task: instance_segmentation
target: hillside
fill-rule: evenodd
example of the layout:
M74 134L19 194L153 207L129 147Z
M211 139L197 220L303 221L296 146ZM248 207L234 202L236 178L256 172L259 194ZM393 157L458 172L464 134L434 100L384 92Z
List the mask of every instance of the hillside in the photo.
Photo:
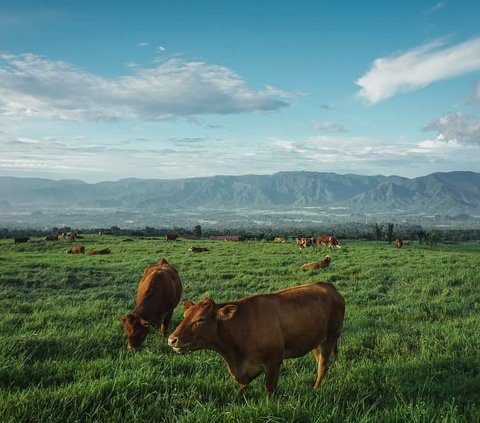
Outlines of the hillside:
M402 222L407 216L410 223L424 223L435 216L445 216L448 222L465 222L480 217L480 174L472 172L460 172L438 173L411 179L395 176L368 176L314 172L280 172L273 175L216 176L210 177L167 180L143 179L128 179L90 184L77 180L53 180L30 178L0 177L0 215L7 226L69 225L91 227L106 224L142 226L147 225L190 225L205 219L230 226L244 226L252 222L256 224L300 224L307 222L365 220L365 216L381 219L387 218Z

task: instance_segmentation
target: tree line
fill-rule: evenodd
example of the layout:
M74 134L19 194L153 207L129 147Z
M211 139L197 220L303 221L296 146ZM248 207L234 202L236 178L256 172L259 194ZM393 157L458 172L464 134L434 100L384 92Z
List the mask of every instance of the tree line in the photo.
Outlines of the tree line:
M425 228L419 225L398 225L387 223L364 224L360 223L336 224L329 226L302 226L277 228L272 226L264 227L239 228L225 227L211 227L203 228L199 224L191 228L177 227L178 226L158 228L147 226L138 229L122 228L115 226L104 228L88 228L57 227L42 229L28 229L0 228L0 239L11 238L22 236L40 237L75 230L81 233L101 233L105 235L112 235L134 237L162 237L168 234L174 234L190 236L198 238L207 238L213 235L238 235L247 240L263 240L270 241L279 236L287 238L294 238L298 236L332 235L338 239L365 240L380 242L392 242L395 238L429 244L435 244L439 242L446 242L480 240L480 229L461 229Z

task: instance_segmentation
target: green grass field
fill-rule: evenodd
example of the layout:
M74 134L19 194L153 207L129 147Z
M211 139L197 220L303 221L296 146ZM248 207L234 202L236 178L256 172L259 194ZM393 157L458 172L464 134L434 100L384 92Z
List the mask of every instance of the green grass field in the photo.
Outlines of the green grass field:
M14 245L12 240L0 240L0 422L144 421L187 422L359 422L416 421L427 422L480 421L480 243L445 244L434 247L408 243L399 251L391 245L362 242L345 242L343 249L298 250L293 243L241 242L197 241L194 245L207 246L211 252L197 255L187 252L192 241L143 240L127 243L116 237L87 235L81 242L89 249L110 248L113 253L106 256L66 255L67 241ZM184 288L183 299L197 300L209 295L219 302L315 281L332 281L346 299L346 316L339 346L339 358L331 363L330 370L320 390L311 389L317 372L313 355L284 361L277 394L269 399L263 392L263 377L258 377L244 394L240 392L219 355L208 350L176 356L157 332L151 330L141 352L128 351L120 317L133 308L137 285L145 266L163 257L180 271ZM299 269L304 262L320 259L326 254L333 255L330 268L309 273ZM182 310L177 307L170 333L181 319Z

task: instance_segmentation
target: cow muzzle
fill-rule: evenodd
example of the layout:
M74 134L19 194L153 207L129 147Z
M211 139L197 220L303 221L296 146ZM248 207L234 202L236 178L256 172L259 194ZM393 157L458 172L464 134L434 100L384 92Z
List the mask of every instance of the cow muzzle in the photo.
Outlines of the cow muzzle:
M179 342L178 337L169 336L168 341L168 345L177 353L184 353L189 351L189 348L188 348L190 344L182 344L182 346Z

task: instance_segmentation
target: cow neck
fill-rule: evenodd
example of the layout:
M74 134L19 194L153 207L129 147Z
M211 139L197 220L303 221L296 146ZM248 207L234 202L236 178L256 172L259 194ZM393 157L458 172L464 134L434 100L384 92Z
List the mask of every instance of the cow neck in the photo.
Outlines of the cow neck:
M218 326L218 342L215 343L214 348L217 352L221 354L227 361L232 361L237 354L242 351L241 344L241 334L236 330L238 329L235 324L235 322L225 321L219 321Z

